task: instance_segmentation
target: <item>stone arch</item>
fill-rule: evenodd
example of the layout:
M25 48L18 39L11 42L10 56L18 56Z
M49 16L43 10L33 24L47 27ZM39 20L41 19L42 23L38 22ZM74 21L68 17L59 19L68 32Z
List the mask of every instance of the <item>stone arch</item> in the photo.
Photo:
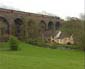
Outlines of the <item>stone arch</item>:
M5 35L9 34L9 24L6 18L5 17L1 17L0 15L0 35Z
M46 24L44 20L41 20L39 25L41 30L46 31Z
M52 21L51 20L48 24L48 30L52 30L54 27L54 25Z
M56 30L59 29L60 25L60 22L59 21L55 23L55 28Z
M17 18L14 20L16 25L22 25L23 21L21 18Z
M23 20L21 18L17 18L14 20L15 24L15 35L18 37L22 36L21 35L22 30Z

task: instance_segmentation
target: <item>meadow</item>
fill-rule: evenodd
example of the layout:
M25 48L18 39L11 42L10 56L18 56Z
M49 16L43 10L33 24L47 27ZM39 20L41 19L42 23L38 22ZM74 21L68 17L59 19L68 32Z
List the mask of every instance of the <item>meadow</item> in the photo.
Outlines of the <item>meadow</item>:
M30 44L20 43L19 48L19 50L17 51L1 50L0 51L0 69L84 69L84 53L83 51L75 50L60 50L56 49L44 48L31 45ZM4 45L6 46L7 44L0 44L0 46L4 46Z

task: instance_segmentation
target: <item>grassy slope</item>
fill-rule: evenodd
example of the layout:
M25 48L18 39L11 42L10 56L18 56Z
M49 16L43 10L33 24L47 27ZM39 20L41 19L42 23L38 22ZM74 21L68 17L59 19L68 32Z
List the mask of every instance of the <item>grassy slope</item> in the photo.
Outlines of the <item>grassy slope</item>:
M20 47L21 45L21 50L17 51L13 52L15 51L0 51L0 69L84 69L84 53L80 51L66 50L55 50L43 48L36 47L26 44L21 44Z

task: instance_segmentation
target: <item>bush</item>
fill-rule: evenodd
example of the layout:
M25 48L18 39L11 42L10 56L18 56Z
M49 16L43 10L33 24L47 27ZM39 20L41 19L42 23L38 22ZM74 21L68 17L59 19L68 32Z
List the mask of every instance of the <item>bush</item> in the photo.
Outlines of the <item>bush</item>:
M28 43L39 47L48 47L48 46L44 40L39 39L35 38L37 39L30 39L29 38Z
M69 45L63 45L55 43L48 43L43 40L37 39L29 39L28 43L31 44L35 46L47 48L56 49L68 49L66 50L71 49L69 50L73 49L77 49L75 50L80 49L80 47L76 45L72 45L68 44Z
M18 50L18 44L19 46L18 42L19 42L17 38L13 36L10 36L9 40L10 50L14 50L14 51Z

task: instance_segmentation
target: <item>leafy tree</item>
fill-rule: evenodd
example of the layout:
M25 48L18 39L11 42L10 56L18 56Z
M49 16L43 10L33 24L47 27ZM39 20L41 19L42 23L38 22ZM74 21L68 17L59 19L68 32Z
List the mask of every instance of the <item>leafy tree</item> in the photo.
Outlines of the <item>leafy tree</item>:
M84 45L85 41L85 30L84 32L85 26L85 20L81 19L83 18L79 19L74 17L68 17L67 21L66 22L65 20L62 26L61 30L67 34L71 35L72 33L75 41L75 44L79 45L81 49L85 49L85 43Z
M85 15L81 15L81 19L80 17L82 25L82 29L81 32L82 30L81 37L81 43L80 41L81 49L83 49L85 52Z

